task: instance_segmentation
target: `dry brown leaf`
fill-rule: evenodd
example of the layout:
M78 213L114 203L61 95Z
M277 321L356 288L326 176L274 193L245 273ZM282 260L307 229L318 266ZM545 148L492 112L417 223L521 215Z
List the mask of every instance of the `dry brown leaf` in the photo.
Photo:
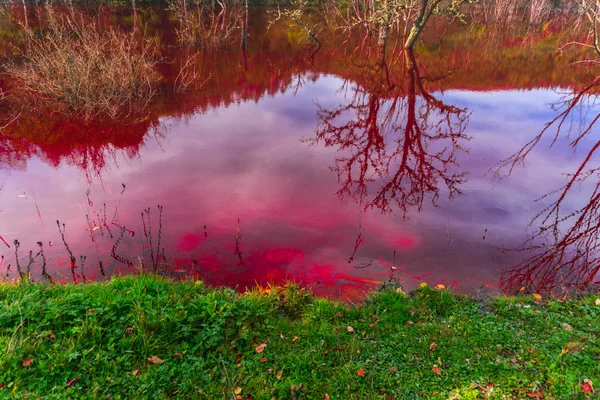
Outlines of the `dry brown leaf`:
M69 380L66 381L66 386L67 388L72 386L75 383L81 379L80 377L76 377L76 378Z
M429 349L432 353L433 352L435 351L437 347L437 343L434 342L430 344Z
M283 370L281 370L277 372L276 376L277 380L280 380L282 378Z
M562 328L569 331L573 331L571 330L573 329L571 325L565 322L561 324Z
M138 369L132 372L133 376L137 376L140 372L140 369Z
M434 365L432 369L432 371L436 374L441 375L441 370L436 366L438 365Z
M348 332L352 333L354 332L354 328L352 326L348 326L347 329Z
M260 359L260 362L263 363L268 361L269 360L265 357L264 357Z
M330 400L330 396L326 393L323 400Z
M147 360L152 363L156 365L160 365L160 364L164 363L164 360L163 360L157 356L151 356L153 357L148 357Z
M183 358L183 354L179 352L176 352L174 355L179 358L181 359Z
M235 396L236 395L238 395L242 392L242 388L240 387L236 387L234 391Z
M299 339L299 337L298 336L294 336L293 340L292 338L292 343L293 343Z
M582 350L583 348L583 344L579 342L568 342L566 346L566 349L570 352L578 352Z
M600 298L597 298L595 301L595 305L598 306L600 306Z
M411 325L415 323L411 321L410 321L408 321L404 324L407 325Z
M21 362L23 367L30 367L34 359L32 358L24 358L20 360L22 361Z
M261 344L255 348L256 353L262 353L266 347L267 345L268 344L265 343Z
M397 370L397 368L395 367L391 367L390 370L390 372L395 373Z

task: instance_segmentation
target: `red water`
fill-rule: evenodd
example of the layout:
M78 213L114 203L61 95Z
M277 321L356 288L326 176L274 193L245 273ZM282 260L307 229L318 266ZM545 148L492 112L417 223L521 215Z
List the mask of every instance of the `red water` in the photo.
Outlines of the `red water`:
M148 270L155 264L171 276L197 278L242 289L258 284L296 280L313 287L320 294L353 298L394 276L410 288L422 282L452 286L464 291L496 288L500 272L518 262L524 255L501 252L502 247L517 247L528 237L527 224L546 204L534 200L565 183L565 173L575 170L596 136L596 130L582 145L584 151L573 154L562 135L554 147L542 142L510 176L498 177L494 166L520 149L555 116L551 104L583 82L588 71L569 67L576 53L557 58L546 49L570 34L568 26L553 26L526 40L513 36L483 50L459 44L439 46L443 22L433 23L415 55L413 66L391 45L384 64L360 65L377 54L360 48L360 35L347 41L345 35L324 34L323 48L312 57L314 47L293 37L280 25L266 32L266 13L254 11L250 19L248 52L240 52L238 43L202 52L200 69L209 79L200 89L177 95L167 94L183 50L165 45L164 53L174 61L161 65L166 84L144 122L93 123L87 126L73 118L29 113L0 135L0 255L5 256L0 273L16 277L15 240L21 241L18 256L21 269L26 270L29 250L34 252L33 277L39 279L42 260L36 242L42 242L49 273L57 280L72 281L71 260L56 223L65 226L65 241L76 260L75 279L101 279L100 261L106 275ZM173 43L174 24L158 9L148 21L151 31L163 35L166 43ZM573 207L585 201L586 188L569 199ZM117 23L127 27L129 14L115 14ZM466 33L458 26L450 33L456 37Z

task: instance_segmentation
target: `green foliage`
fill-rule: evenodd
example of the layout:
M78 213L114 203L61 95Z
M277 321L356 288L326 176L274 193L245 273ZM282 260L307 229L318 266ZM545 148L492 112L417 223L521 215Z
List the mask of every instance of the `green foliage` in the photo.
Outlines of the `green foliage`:
M410 295L392 288L373 293L358 307L315 297L293 283L281 288L263 288L240 294L226 288L209 288L200 282L173 282L152 276L113 278L110 282L81 285L3 284L0 294L0 398L128 398L161 399L175 395L179 398L272 398L323 399L327 393L331 398L438 398L442 399L519 398L541 391L546 398L593 398L580 390L584 379L600 377L600 327L597 323L600 309L592 296L565 301L549 300L538 304L528 298L498 298L485 305L444 290L421 287Z

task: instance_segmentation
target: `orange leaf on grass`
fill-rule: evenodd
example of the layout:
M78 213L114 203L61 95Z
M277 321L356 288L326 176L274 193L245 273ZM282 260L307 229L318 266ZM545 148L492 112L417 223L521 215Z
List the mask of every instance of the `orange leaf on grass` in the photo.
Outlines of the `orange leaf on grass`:
M365 374L365 370L363 368L359 368L357 372L357 375L360 376L364 376Z
M433 366L432 371L436 374L441 375L441 371L435 364L434 367Z
M267 345L268 344L265 343L261 344L255 348L256 353L262 353L266 347Z
M174 355L179 358L181 359L183 358L183 354L179 352L176 352Z
M30 367L33 361L33 358L24 358L20 360L22 361L21 362L23 367Z
M164 363L164 360L163 360L157 356L151 356L153 357L148 357L147 360L152 363L156 365L158 365Z

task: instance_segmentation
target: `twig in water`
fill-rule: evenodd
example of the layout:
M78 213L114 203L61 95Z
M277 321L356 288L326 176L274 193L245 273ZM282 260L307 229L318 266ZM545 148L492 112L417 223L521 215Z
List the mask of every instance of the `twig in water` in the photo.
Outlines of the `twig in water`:
M242 229L240 226L240 220L238 217L237 224L237 231L235 237L235 243L236 249L234 254L238 256L240 263L240 265L243 265L243 254L240 248L241 241L242 237Z
M24 275L21 269L21 266L19 260L18 251L20 246L20 242L19 241L15 239L13 243L14 243L15 247L15 254L17 271L18 271L20 277L23 278Z
M10 247L10 246L6 240L0 235L0 241L2 241L9 249Z
M41 242L37 242L38 245L40 249L35 258L40 257L42 258L42 264L41 269L42 269L41 273L43 277L51 283L53 282L53 281L51 277L48 273L46 269L47 263L47 261L45 257L43 247L43 243Z
M116 240L111 250L111 256L116 260L125 264L130 267L134 265L131 261L123 257L116 254L116 250L122 240L123 240L126 229L123 227L119 236Z
M66 227L64 223L62 225L62 230L59 220L57 220L57 225L62 238L63 244L69 255L70 259L70 265L73 282L77 282L78 278L78 277L75 271L77 266L76 265L76 258L75 258L66 241L65 235Z
M84 268L84 264L86 260L87 257L82 255L80 257L81 264L80 267L83 283L84 283L88 280L87 279L85 275Z
M31 265L34 263L33 252L31 249L29 252L29 259L25 269L26 271L26 275L32 282L33 280L33 279L31 275Z
M362 213L360 218L359 216L359 222L357 239L356 239L354 247L354 250L348 261L349 264L353 261L356 254L361 244L365 242L362 231Z
M38 215L39 218L43 228L44 226L45 228L43 221L39 207L33 189L31 189L32 195L34 202L34 204L36 208Z

